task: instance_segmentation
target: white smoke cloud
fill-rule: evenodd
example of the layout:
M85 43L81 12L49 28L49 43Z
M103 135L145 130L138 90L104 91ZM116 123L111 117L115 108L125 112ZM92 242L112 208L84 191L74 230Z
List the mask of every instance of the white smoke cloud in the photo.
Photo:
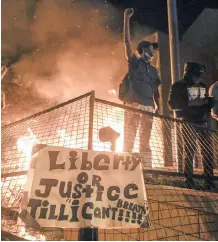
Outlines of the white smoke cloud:
M2 50L4 58L20 55L20 59L12 67L14 74L20 77L20 88L26 88L32 92L36 98L46 100L42 103L38 104L38 109L46 108L45 102L55 104L60 103L95 89L97 97L119 102L116 96L107 94L109 89L117 89L127 69L127 62L125 58L122 37L119 29L112 31L111 26L121 25L116 21L122 21L123 14L107 3L96 1L88 1L80 0L76 1L63 0L59 1L55 0L43 0L39 1L29 0L2 0L2 7L3 12L2 21ZM30 102L26 112L19 106L20 102L14 100L13 106L16 111L20 108L23 116L27 116L35 111L31 99L28 95L29 91L25 91L25 95L19 95L23 102ZM132 30L132 33L137 33L137 40L143 32L143 27L136 26L137 31ZM7 99L11 99L9 92ZM147 28L146 33L150 31ZM13 112L12 106L10 111ZM13 92L13 96L17 94Z

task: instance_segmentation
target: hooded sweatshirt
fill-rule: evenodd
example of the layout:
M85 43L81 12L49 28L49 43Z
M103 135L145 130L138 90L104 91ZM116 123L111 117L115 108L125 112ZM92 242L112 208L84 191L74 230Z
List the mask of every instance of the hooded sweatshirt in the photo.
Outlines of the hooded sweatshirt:
M197 124L202 124L206 122L206 118L210 112L211 110L211 106L210 104L206 104L201 106L193 106L189 107L188 105L189 101L193 100L197 98L201 98L203 99L208 97L208 89L204 83L200 82L196 84L189 78L183 78L183 79L173 84L170 91L169 97L168 104L171 110L176 111L177 117L186 121L189 122Z

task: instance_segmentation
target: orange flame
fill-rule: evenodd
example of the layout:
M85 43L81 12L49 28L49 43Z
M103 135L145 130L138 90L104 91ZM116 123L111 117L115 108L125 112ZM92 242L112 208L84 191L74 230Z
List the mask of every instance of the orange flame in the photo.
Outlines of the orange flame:
M25 157L25 163L24 168L27 169L28 169L30 160L31 158L32 147L36 144L40 142L38 140L36 136L36 134L35 136L30 128L28 128L27 131L27 135L19 137L16 144L19 152L24 153Z

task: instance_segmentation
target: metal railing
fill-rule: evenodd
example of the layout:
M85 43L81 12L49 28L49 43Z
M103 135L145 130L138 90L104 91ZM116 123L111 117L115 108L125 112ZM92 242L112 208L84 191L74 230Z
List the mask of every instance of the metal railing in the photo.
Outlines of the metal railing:
M1 185L2 219L2 226L3 236L12 240L19 238L30 240L78 240L78 229L48 229L44 228L38 229L26 228L17 224L19 217L19 209L26 177L32 146L38 143L57 146L73 148L92 149L98 151L111 151L111 144L107 142L101 142L99 138L99 129L110 126L120 136L116 141L115 150L121 152L127 148L134 152L140 152L144 168L144 178L148 197L150 214L152 227L136 229L116 229L98 230L98 240L105 240L205 240L217 240L218 228L218 194L216 188L204 186L204 179L208 177L216 183L218 173L217 169L218 153L218 132L211 130L193 126L175 119L143 111L122 105L95 98L93 91L84 95L46 110L14 123L2 127L2 181ZM193 172L196 185L196 189L187 189L182 172L178 173L177 164L179 151L180 157L186 158L186 170ZM178 127L179 145L175 147L175 127ZM149 121L152 126L150 131L142 125ZM131 121L134 117L139 120L135 123ZM213 169L213 177L210 170Z

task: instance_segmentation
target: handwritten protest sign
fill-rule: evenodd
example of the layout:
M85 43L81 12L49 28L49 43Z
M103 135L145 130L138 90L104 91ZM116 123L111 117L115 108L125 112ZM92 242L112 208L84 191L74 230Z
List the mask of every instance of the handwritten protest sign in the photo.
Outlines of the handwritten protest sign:
M25 212L42 227L80 228L85 227L108 228L136 228L149 226L149 219L146 194L141 169L140 157L136 154L105 152L100 152L42 145L35 147L27 177L27 182L24 188L24 197L21 210Z

